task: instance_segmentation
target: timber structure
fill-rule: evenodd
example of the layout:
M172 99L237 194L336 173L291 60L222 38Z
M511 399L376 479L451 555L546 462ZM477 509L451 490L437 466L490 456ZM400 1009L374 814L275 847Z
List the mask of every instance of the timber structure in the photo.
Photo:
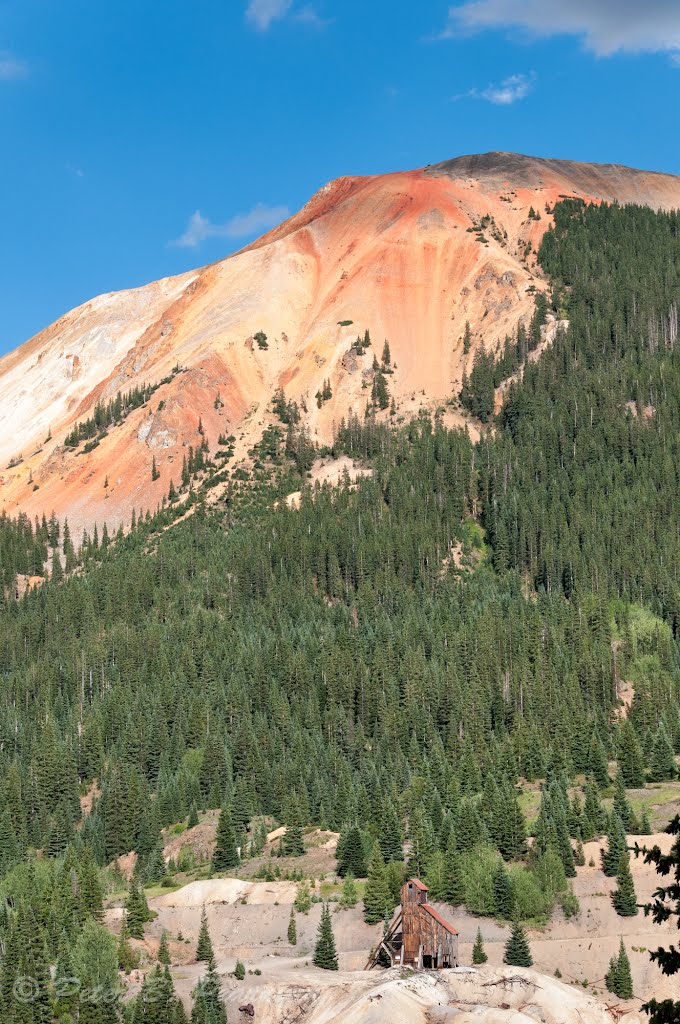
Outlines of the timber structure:
M380 943L373 952L367 966L367 970L379 964L394 966L410 966L420 969L444 969L458 966L458 931L427 901L428 887L413 877L405 882L401 890L401 905Z

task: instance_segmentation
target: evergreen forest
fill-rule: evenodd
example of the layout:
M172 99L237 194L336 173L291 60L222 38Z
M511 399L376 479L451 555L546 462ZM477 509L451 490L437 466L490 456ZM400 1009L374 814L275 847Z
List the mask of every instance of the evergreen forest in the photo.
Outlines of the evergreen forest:
M103 869L122 853L137 851L139 884L163 875L161 829L205 809L224 809L224 850L248 849L254 819L266 816L289 826L297 843L308 824L339 831L339 873L369 879L375 921L392 912L400 876L390 863L425 878L436 897L512 921L546 916L558 902L567 915L579 910L569 886L585 840L608 835L612 875L620 871L626 831L649 827L634 819L625 790L675 777L680 743L680 343L680 214L569 201L558 203L538 257L551 286L531 324L497 354L478 360L460 399L487 425L478 444L434 415L393 426L373 414L348 416L338 427L333 451L363 460L374 472L356 485L306 487L298 510L235 484L215 507L196 497L192 515L172 525L172 508L139 519L130 533L110 539L103 528L77 548L62 523L0 519L0 889L0 1015L4 1021L117 1021L121 1011L114 1002L97 1016L76 997L61 1007L50 972L92 974L94 961L117 965L101 921ZM535 362L526 362L549 312L569 323ZM538 818L529 826L519 800L519 780L543 783ZM52 579L17 600L15 576L40 572L47 562ZM28 1006L16 998L16 979L24 972L39 980L40 999ZM521 367L496 417L488 391ZM79 430L74 445L125 412L124 403ZM283 481L297 480L295 460L276 448ZM635 685L630 714L621 714L621 681ZM605 811L601 792L615 785L615 809ZM90 813L81 815L81 796L94 793ZM181 1019L170 993L167 1022ZM210 965L198 1013L210 994Z

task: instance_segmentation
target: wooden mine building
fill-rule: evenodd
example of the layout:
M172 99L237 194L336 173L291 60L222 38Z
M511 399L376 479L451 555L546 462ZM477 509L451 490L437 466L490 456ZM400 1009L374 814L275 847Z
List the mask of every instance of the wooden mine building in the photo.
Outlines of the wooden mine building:
M421 969L437 969L458 967L458 931L437 912L427 901L428 888L419 879L408 879L401 888L401 906L380 944L373 954L366 967L371 968L387 956L391 966L411 966Z

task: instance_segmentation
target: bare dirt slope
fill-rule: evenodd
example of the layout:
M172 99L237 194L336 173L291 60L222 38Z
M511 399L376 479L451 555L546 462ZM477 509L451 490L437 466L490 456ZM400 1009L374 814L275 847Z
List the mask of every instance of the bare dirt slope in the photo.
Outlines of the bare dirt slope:
M347 1020L445 1021L449 1017L423 1017L424 1008L432 1015L437 1004L428 1002L431 996L454 998L430 979L418 988L423 1004L393 985L399 974L393 972L388 976L390 995L381 988L387 976L363 971L370 951L381 935L382 927L364 924L361 904L343 911L333 904L333 924L341 970L339 978L314 969L311 962L321 911L321 902L315 902L307 914L296 914L297 945L290 945L287 936L289 918L298 888L292 881L254 881L244 876L259 868L261 861L245 862L238 877L199 880L149 900L158 917L146 928L145 952L152 963L163 929L169 934L174 979L179 992L187 1001L204 968L194 960L202 907L206 908L220 976L230 1012L249 1000L258 1008L257 1020L287 1020L285 1013L304 1005L310 1022L335 1020L323 1015L331 1006L362 1014ZM604 974L623 937L630 960L636 998L619 1007L629 1024L641 1024L648 1018L639 1010L644 999L679 997L678 980L664 976L649 959L649 950L674 941L673 921L660 928L642 914L626 919L617 916L609 900L616 881L605 877L600 868L601 842L585 844L586 866L578 868L573 887L581 905L580 916L567 922L558 912L545 929L528 929L535 970L541 977L539 987L544 1022L572 1020L558 1015L576 999L585 1023L601 1021L601 1010L619 1003L604 987ZM460 930L460 963L470 965L476 930L481 928L489 961L487 980L501 976L508 925L475 917L460 909L437 905L441 912ZM300 861L276 860L283 872L297 866L305 875L326 880L322 891L318 880L313 891L332 895L335 860L330 842L310 849ZM652 867L634 858L631 864L639 903L648 902L659 880ZM498 990L491 984L487 997L503 992L498 1001L480 1004L493 1007L502 1001L524 1013L537 997L532 989ZM628 837L632 846L636 840L668 850L672 838L664 833L648 837ZM393 1007L392 998L402 1016L371 1017L369 1007ZM249 973L241 985L231 977L237 958L243 960ZM107 922L116 932L119 928L122 911L118 905L107 912ZM464 1001L459 986L471 981L457 976L453 989L459 1004ZM275 1007L280 1017L259 1016L269 1007ZM597 1012L584 1000L586 995L594 1000ZM138 987L139 977L132 979L131 992ZM509 1019L492 1015L488 1021Z
M201 418L212 452L217 448L219 435L236 436L236 458L256 442L269 418L267 407L277 386L305 405L313 438L330 440L334 424L352 408L361 413L365 405L373 352L380 357L384 338L389 338L395 371L388 383L400 411L407 413L451 395L480 345L494 347L532 308L531 286L542 287L533 252L551 219L544 209L562 195L641 202L657 207L680 207L680 178L628 169L493 153L459 159L417 171L358 178L341 178L323 187L299 213L243 251L212 266L131 291L101 296L70 312L0 362L0 510L68 516L72 526L128 523L133 508L154 509L180 477L183 454L202 440L197 428ZM146 407L135 410L89 453L65 449L62 441L75 422L91 415L94 405L138 385L159 383L177 364L186 370L158 389ZM349 344L368 327L375 344L363 357L348 357ZM318 408L314 396L329 379L334 397ZM464 355L462 337L468 320L474 332L471 352ZM267 334L267 349L252 339L259 330ZM151 481L153 456L161 476ZM528 218L531 207L541 219Z

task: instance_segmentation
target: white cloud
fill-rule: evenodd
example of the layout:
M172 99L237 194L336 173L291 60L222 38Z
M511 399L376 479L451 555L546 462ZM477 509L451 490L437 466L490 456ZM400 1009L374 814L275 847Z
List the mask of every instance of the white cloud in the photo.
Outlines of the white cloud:
M326 28L333 23L334 18L324 18L316 12L314 8L310 6L306 6L293 13L294 20L298 22L320 30Z
M468 0L464 3L449 8L448 22L441 36L451 38L467 33L500 28L518 28L539 36L566 34L582 37L587 49L600 56L609 56L618 52L680 54L680 3L676 0L594 0Z
M7 51L0 51L0 80L13 80L27 77L29 69L26 62L17 58Z
M250 0L246 12L246 17L258 31L267 31L271 25L273 21L285 17L289 12L292 6L292 0Z
M213 238L242 238L266 231L277 225L290 214L286 206L269 206L259 203L247 213L236 215L224 224L215 224L197 211L192 215L184 232L179 238L171 242L171 246L195 248L208 239Z
M490 84L484 89L473 88L464 93L453 97L454 101L471 98L485 100L495 105L508 106L523 99L531 92L535 79L534 73L530 75L522 74L514 74L495 84Z
M293 9L293 0L249 0L246 12L246 18L254 28L261 32L266 32L271 26L274 21L283 19L289 16L294 21L318 29L323 29L332 24L334 19L322 18L311 4Z
M490 85L479 93L480 97L496 105L510 105L525 98L531 90L534 78L521 74L515 74L508 77L498 84Z

